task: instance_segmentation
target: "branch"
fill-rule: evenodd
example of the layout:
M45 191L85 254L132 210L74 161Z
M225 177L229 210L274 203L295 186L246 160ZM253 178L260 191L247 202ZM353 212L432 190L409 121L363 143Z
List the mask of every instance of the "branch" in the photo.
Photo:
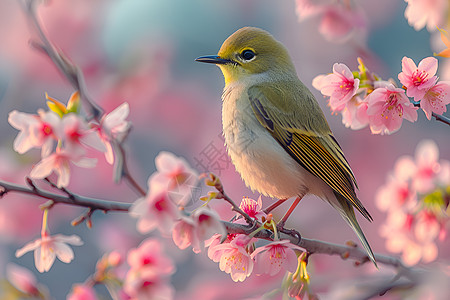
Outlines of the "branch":
M290 242L303 248L310 254L320 254L337 255L344 259L351 259L356 261L360 264L370 261L369 260L366 253L358 247L341 245L302 237L301 240L296 236L286 234L281 232L280 235L280 239L288 239ZM388 265L398 269L402 273L408 274L410 269L403 264L401 260L395 257L378 254L374 254L377 263ZM249 235L254 230L251 226L227 222L223 222L226 228L228 233L235 234L244 234ZM273 240L273 232L266 229L257 233L254 237L269 240Z
M40 189L30 181L31 187L27 187L0 180L0 185L3 189L0 193L0 197L10 192L16 192L35 196L51 200L55 204L59 203L89 208L88 212L79 218L83 220L89 219L94 210L127 212L131 206L131 203L127 203L91 198L71 193L66 195L62 195L53 193ZM358 247L341 245L326 242L312 239L302 238L300 239L297 235L280 232L280 238L289 240L293 243L305 249L308 253L315 254L320 254L337 255L344 259L351 259L356 261L360 264L369 261L365 252ZM397 268L400 274L410 277L411 269L405 266L399 258L378 254L374 254L376 262ZM240 224L222 221L226 228L228 234L244 234L248 235L254 231L254 225L250 225ZM253 237L269 240L273 240L273 232L264 228L253 236Z
M31 187L27 187L15 184L0 180L0 185L3 189L0 193L0 197L1 197L8 193L12 192L16 192L24 194L27 194L50 200L55 204L59 203L89 208L93 210L101 210L106 212L111 211L121 211L126 212L131 207L131 203L126 203L92 198L79 195L71 193L66 195L62 195L46 191L39 188L30 180L28 181L31 185Z

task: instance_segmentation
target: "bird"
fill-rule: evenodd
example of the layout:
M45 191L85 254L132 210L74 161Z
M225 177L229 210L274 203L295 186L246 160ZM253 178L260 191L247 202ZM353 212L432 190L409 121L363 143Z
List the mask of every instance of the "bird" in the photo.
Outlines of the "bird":
M369 259L376 265L374 254L355 216L354 208L358 211L369 221L374 220L356 195L357 182L340 146L334 137L323 113L315 97L299 79L294 65L286 47L265 30L253 27L245 27L236 31L224 41L217 55L199 56L195 61L217 65L222 71L225 81L225 85L222 95L222 116L223 134L227 151L235 168L245 183L251 190L282 201L293 197L297 197L290 210L282 220L285 221L295 207L305 195L315 195L327 202L336 209L356 234L364 248Z

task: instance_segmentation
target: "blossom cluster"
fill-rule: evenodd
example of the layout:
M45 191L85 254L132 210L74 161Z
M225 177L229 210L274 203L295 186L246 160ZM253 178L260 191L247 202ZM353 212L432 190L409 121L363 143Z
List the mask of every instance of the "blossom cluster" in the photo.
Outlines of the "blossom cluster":
M302 21L314 17L320 18L319 28L318 26L319 33L323 35L326 40L333 42L344 42L348 40L359 30L364 30L367 26L366 22L367 18L363 10L355 3L351 3L348 1L343 1L323 0L319 1L305 0L296 0L296 10L299 21Z
M264 224L250 236L243 234L228 234L217 212L205 206L208 202L218 196L216 192L210 192L208 197L202 197L206 204L196 209L191 213L186 212L185 206L197 182L198 176L185 160L168 152L161 152L155 159L157 171L149 177L147 195L137 200L130 209L131 216L138 218L137 225L138 231L145 234L157 229L163 236L172 237L174 243L181 249L191 248L195 253L203 252L207 248L208 257L215 262L219 263L220 270L230 274L232 281L243 281L252 274L267 274L271 276L278 275L281 271L294 273L299 265L296 251L300 253L303 249L291 243L287 240L279 240L276 235L275 240L262 246L256 247L258 239L251 237L266 226L276 231L275 223L262 210L261 197L257 201L244 197L239 208L257 223ZM218 178L212 175L205 180L208 185L215 186L220 183ZM296 275L291 281L292 284L303 286L306 282L298 279L300 275ZM234 219L235 223L246 223L238 213ZM299 287L298 292L306 293L307 288L303 289ZM134 278L137 283L143 283Z
M70 179L70 163L81 167L88 168L96 167L96 159L86 157L86 149L90 148L105 153L106 160L112 164L114 159L113 148L111 144L111 138L121 141L131 125L125 120L129 112L128 104L124 103L112 112L106 115L97 124L94 120L89 121L80 114L80 97L78 92L74 92L70 98L66 106L59 101L46 95L49 110L45 111L40 108L36 114L25 113L14 110L9 115L8 121L12 126L20 131L14 142L14 150L22 154L33 148L41 149L41 161L36 164L30 173L30 177L34 179L43 179L54 173L58 176L56 185L60 188L68 186Z
M449 2L446 0L405 0L408 4L405 10L405 17L410 25L414 27L414 29L418 31L426 27L428 31L434 31L438 26L442 26L446 20L446 14L448 14Z
M393 82L382 80L367 69L363 62L359 59L359 71L352 72L346 65L339 63L334 64L333 73L326 75L320 75L314 78L312 85L325 96L329 97L328 102L330 107L333 112L342 114L342 121L345 126L355 130L369 126L373 134L390 134L399 130L404 119L414 123L417 119L417 106L418 104L430 121L433 113L440 115L446 111L446 107L450 102L450 82L444 81L438 81L436 74L439 62L433 57L428 57L422 60L417 67L412 59L405 56L402 60L402 72L397 75L403 88L396 87ZM409 101L409 97L413 98L413 102Z
M415 157L406 156L399 158L395 164L393 172L389 174L387 182L378 191L376 197L376 203L379 209L387 213L387 220L380 230L380 235L386 238L386 248L390 251L396 253L402 253L402 259L406 264L413 265L421 261L426 263L435 260L438 254L436 240L445 241L449 219L450 181L450 162L445 160L439 160L439 153L437 145L433 141L424 140L417 146Z

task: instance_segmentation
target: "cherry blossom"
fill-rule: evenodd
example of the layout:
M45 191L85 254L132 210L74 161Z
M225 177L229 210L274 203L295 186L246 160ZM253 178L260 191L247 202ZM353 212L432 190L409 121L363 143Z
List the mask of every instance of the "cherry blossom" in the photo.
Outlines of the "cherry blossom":
M183 250L192 245L193 249L200 249L199 241L195 233L196 225L194 221L191 217L183 216L175 224L172 231L172 237L174 242L179 248Z
M322 0L318 1L312 0L297 0L295 1L296 5L296 12L298 17L300 21L302 21L310 17L315 16L323 11L324 5L325 4L326 4L330 1L326 0Z
M169 196L167 189L158 183L152 182L151 176L148 181L149 191L145 197L137 199L131 207L128 213L133 217L138 218L137 225L138 232L145 233L152 231L156 228L164 235L169 236L171 233L176 220L180 219L180 214L178 209Z
M9 113L8 122L15 128L20 130L14 142L14 150L21 154L25 153L32 148L42 148L41 153L41 157L46 157L52 152L54 143L58 139L61 119L57 114L51 111L45 112L42 110L38 110L38 115L35 115L19 112L15 110Z
M94 290L91 286L88 286L84 284L75 284L72 289L72 292L67 296L67 300L96 300L98 299Z
M145 269L149 273L169 275L174 274L175 268L172 262L169 258L164 255L164 250L161 244L158 240L154 239L146 239L140 244L138 248L132 249L128 252L127 259L128 263L132 269Z
M366 24L365 23L366 18L362 10L356 7L352 7L340 4L332 4L324 7L321 21L319 27L319 31L328 41L343 42L348 40L355 31L356 28L364 28Z
M390 134L398 130L401 126L403 119L406 119L412 122L417 121L417 109L408 99L405 94L403 89L394 87L391 83L384 87L379 87L367 96L368 106L367 113L369 117L371 132L377 134L379 133L384 134Z
M147 239L140 244L138 248L130 250L128 254L128 262L130 269L127 274L124 284L124 291L133 299L172 299L174 293L173 289L167 282L167 277L174 273L175 268L171 260L165 254L161 244L158 240L152 239Z
M58 147L54 153L44 158L36 164L30 173L30 177L36 179L42 179L47 177L54 172L58 177L56 185L60 188L65 187L69 184L70 178L70 162L80 167L89 168L95 167L97 160L93 158L88 158L83 156L84 152L82 149L74 149L71 151L65 149L61 150Z
M23 267L11 263L6 266L6 275L8 280L15 288L24 293L28 295L34 296L38 296L40 294L36 278L31 271Z
M54 262L56 257L61 261L65 263L69 263L73 260L74 256L73 250L67 245L69 244L77 246L83 245L83 243L79 237L75 235L67 236L59 234L55 235L49 235L47 231L43 231L40 238L27 244L15 253L16 257L20 257L30 251L34 251L35 266L40 273L49 271Z
M252 218L259 220L261 220L261 217L266 215L265 214L262 210L262 202L261 195L256 202L255 200L254 200L247 197L243 197L239 207L243 211Z
M185 205L189 201L193 189L196 185L198 180L198 175L196 171L192 169L184 159L176 156L170 152L162 151L157 156L155 159L155 164L158 172L153 173L149 180L154 184L164 186L168 191L170 198L176 203L180 205Z
M342 121L345 126L350 128L356 130L363 128L369 124L369 117L367 113L368 105L366 101L363 101L359 96L353 96L342 111Z
M108 114L104 115L98 128L98 130L101 140L106 148L105 155L106 160L109 164L113 164L114 160L114 156L113 149L112 145L110 141L110 137L114 138L120 142L122 141L129 130L130 126L131 126L130 122L125 120L129 114L129 106L127 102L125 102Z
M450 164L446 161L439 161L439 151L437 146L433 141L425 140L418 144L414 159L409 156L404 156L398 159L394 167L394 172L390 174L388 183L379 189L376 196L376 202L381 211L387 211L387 219L380 231L380 235L386 238L386 247L389 251L402 254L402 259L409 265L414 265L421 261L425 263L433 261L438 256L438 250L435 239L443 240L446 235L446 225L448 218L445 212L447 205L445 201L447 190L450 185Z
M277 241L274 241L262 247L257 247L251 256L255 261L255 270L256 274L263 274L265 273L273 276L277 274L282 270L293 272L297 269L297 256L294 250L302 251L303 249L295 245L290 243L289 240L281 240Z
M194 253L199 253L204 247L205 241L217 233L221 236L226 236L226 230L223 224L221 223L220 218L216 212L205 208L200 208L193 213L192 217L188 217L182 216L180 220L175 225L172 232L172 236L175 243L180 249L184 249L191 245L192 245Z
M232 280L236 282L240 281L244 281L252 273L254 264L253 260L248 252L246 248L252 239L244 235L238 235L229 243L223 243L219 245L211 246L210 247L213 259L213 261L219 262L219 266L220 270L225 272L231 275Z
M420 107L422 108L425 113L428 120L431 120L432 114L433 112L437 114L442 114L447 111L446 107L450 102L450 82L446 81L441 81L429 89L428 89L420 103Z
M448 0L404 0L409 4L405 10L405 16L409 24L414 27L415 30L420 30L426 26L428 31L434 31L438 25L440 27L445 20L445 16L444 12L446 12L448 7Z
M436 74L438 66L438 62L436 58L432 57L427 57L420 61L417 67L413 60L407 57L403 57L402 62L402 72L398 74L398 78L403 85L404 85L406 89L406 93L408 97L414 97L414 101L418 101L422 100L428 90L436 84L437 78Z
M330 96L329 105L333 111L338 111L343 110L348 101L355 95L358 89L360 80L357 78L355 78L350 70L346 65L339 63L335 63L333 66L333 73L328 75L320 75L314 78L313 82L313 86L321 92L325 96Z
M66 148L70 151L72 151L79 147L84 146L91 147L99 151L104 152L107 150L101 140L97 130L90 128L82 118L78 115L73 113L65 114L62 120L62 127L64 146Z

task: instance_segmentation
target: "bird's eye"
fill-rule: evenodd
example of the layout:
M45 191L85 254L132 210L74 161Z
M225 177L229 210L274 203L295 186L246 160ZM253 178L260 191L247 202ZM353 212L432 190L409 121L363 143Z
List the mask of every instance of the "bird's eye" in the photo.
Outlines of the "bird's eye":
M244 50L241 54L241 56L243 59L248 61L253 59L254 58L256 54L251 50L247 49L248 50Z

